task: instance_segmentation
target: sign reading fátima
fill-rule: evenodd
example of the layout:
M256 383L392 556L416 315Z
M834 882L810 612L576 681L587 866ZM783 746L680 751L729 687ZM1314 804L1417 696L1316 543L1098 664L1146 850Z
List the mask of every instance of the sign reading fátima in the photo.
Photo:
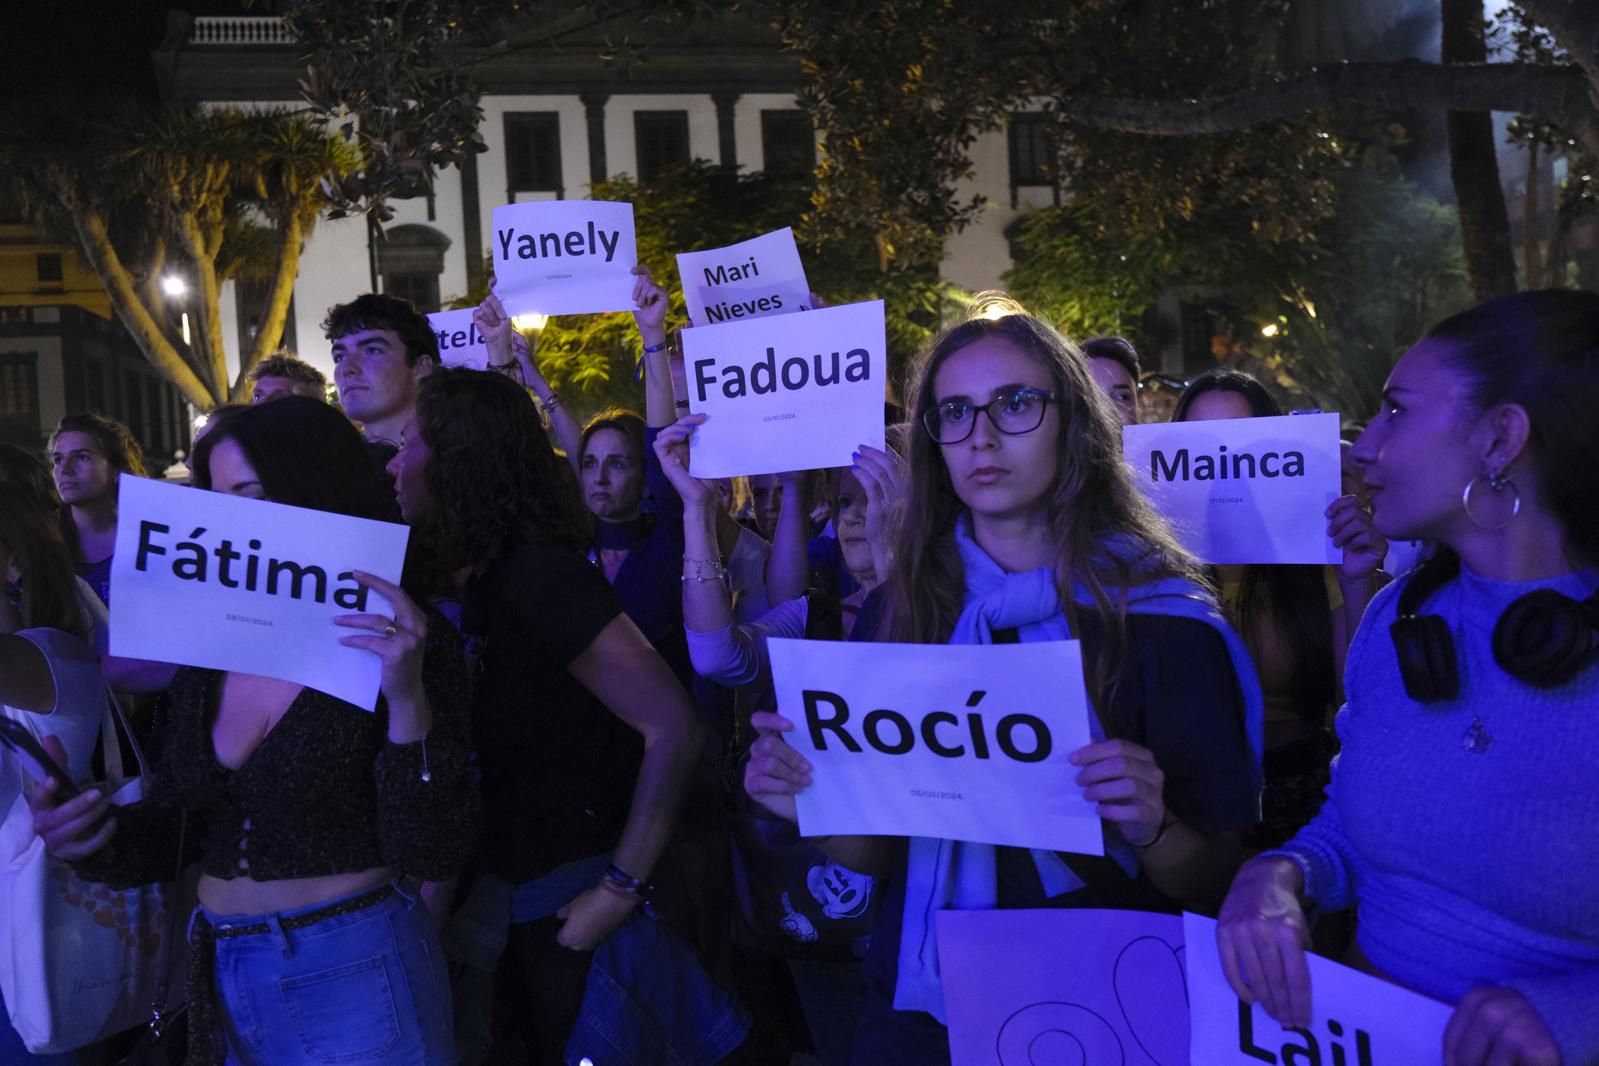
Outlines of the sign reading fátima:
M1342 557L1327 536L1326 508L1341 492L1341 458L1338 417L1335 413L1137 425L1124 428L1124 455L1139 486L1170 523L1185 546L1203 561L1212 564L1292 563L1297 564L1336 564Z
M363 632L335 625L333 618L352 613L394 614L388 602L353 579L357 569L399 583L409 532L408 527L129 477L120 480L116 547L112 566L111 653L118 656L254 674L300 683L371 711L377 703L382 663L372 652L340 645L339 638Z
M492 258L496 280L495 290L509 314L516 316L528 314L559 315L633 310L634 267L637 261L632 204L589 200L563 200L501 205L493 210Z
M1084 799L1068 756L1091 738L1079 643L1071 641L992 645L918 645L773 639L768 642L778 710L796 725L785 739L812 763L814 786L797 796L800 831L807 836L842 834L916 836L1103 855L1103 829L1093 804Z
M695 477L714 478L851 465L853 452L863 444L882 449L885 435L883 403L886 393L886 342L882 301L869 302L685 329L681 332L690 410L710 416L690 440L690 468Z

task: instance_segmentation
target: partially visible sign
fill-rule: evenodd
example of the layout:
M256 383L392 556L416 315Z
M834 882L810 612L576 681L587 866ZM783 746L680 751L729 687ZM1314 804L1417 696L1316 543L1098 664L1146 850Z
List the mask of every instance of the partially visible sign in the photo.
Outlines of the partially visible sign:
M1115 910L1053 909L1039 910L939 911L936 916L938 952L953 1066L1038 1066L1057 1063L1090 1066L1185 1066L1189 1061L1188 996L1184 985L1182 920L1175 915Z
M118 526L112 570L111 655L249 673L303 684L370 711L377 705L382 663L371 651L341 645L338 638L368 632L334 625L335 616L357 613L394 614L387 601L355 582L351 571L362 570L397 584L401 577L409 528L143 479L126 477L119 479Z
M791 228L785 228L721 249L682 253L677 256L680 278L690 321L698 326L780 314L809 309L809 290Z
M637 264L633 204L586 200L560 200L501 205L493 210L493 237L491 249L496 277L496 292L510 315L531 314L559 315L634 310L632 268Z
M847 466L861 444L884 448L887 357L883 302L873 301L792 314L697 327L681 331L690 410L710 416L690 440L690 470L696 478L715 478Z
M458 309L427 314L427 318L438 339L441 361L444 366L483 370L489 367L489 355L485 342L474 321L472 309Z
M1240 1002L1226 981L1216 944L1216 921L1189 913L1184 915L1191 1028L1191 1061L1209 1066L1256 1066L1260 1063L1321 1063L1342 1066L1436 1066L1442 1062L1443 1034L1453 1011L1446 1005L1313 954L1307 954L1312 999L1310 1027L1303 1030L1282 1028L1259 1007Z
M1338 414L1229 419L1126 426L1124 430L1124 453L1139 486L1170 522L1181 541L1202 561L1213 564L1337 564L1342 556L1327 536L1325 510L1341 492L1341 458Z
M1103 855L1103 827L1093 804L1084 799L1068 755L1090 741L1089 713L1079 644L1073 641L988 645L920 645L772 639L768 643L778 709L797 725L786 740L812 763L814 786L797 796L799 824L805 836L843 834L916 836Z

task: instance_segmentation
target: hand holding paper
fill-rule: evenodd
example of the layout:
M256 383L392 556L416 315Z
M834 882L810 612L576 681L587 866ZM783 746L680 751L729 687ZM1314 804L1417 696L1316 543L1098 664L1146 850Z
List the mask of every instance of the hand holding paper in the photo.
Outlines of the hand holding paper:
M404 591L397 585L361 571L355 571L352 576L359 584L376 592L390 603L394 616L367 613L343 615L334 618L335 625L372 631L377 635L343 636L338 642L345 646L364 649L376 655L382 663L381 690L387 704L389 740L394 743L409 743L425 737L431 725L431 714L423 683L423 667L428 625L427 618Z
M744 786L751 797L778 817L797 824L798 820L795 796L813 784L811 764L783 740L782 734L792 732L794 725L789 719L772 712L755 712L752 716L752 725L760 735L754 744L745 769Z

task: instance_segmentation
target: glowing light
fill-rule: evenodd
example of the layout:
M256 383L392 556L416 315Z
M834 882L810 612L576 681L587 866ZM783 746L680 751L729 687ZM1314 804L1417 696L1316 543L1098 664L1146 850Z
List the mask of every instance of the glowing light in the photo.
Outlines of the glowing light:
M542 330L547 325L548 315L534 313L512 317L512 323L514 328L520 331L533 331Z
M186 311L181 314L181 333L183 341L185 345L192 345L189 317Z
M187 292L187 285L182 277L170 274L164 276L161 280L161 289L167 296L176 298L184 296Z
M1279 325L1272 323L1265 326L1261 329L1261 335L1269 339L1276 337L1280 331Z
M1025 307L1006 293L994 290L989 290L975 294L969 307L968 318L993 320L1016 314L1027 314Z

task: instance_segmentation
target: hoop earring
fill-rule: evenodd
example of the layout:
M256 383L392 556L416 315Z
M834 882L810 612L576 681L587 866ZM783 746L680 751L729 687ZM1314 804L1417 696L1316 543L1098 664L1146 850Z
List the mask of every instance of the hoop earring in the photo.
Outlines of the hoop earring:
M1500 472L1487 475L1479 474L1466 484L1461 499L1463 508L1469 520L1479 528L1492 531L1502 529L1509 525L1519 513L1521 502L1519 490L1506 473ZM1508 487L1513 496L1509 514L1504 520L1496 524L1485 522L1472 513L1472 503L1475 491L1484 480L1496 497Z

